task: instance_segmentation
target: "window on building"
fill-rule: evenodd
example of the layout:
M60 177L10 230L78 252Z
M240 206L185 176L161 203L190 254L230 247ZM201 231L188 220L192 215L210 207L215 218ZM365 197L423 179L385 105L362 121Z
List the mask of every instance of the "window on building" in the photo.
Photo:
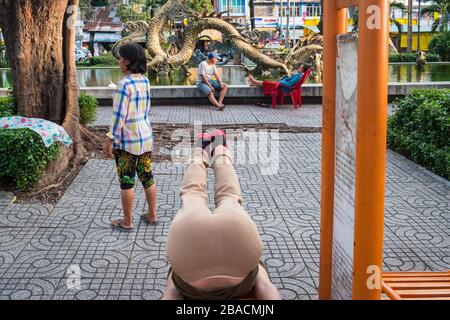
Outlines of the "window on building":
M300 6L295 6L291 4L289 12L291 17L296 16L298 16L297 17L301 15ZM287 16L288 14L288 9L287 5L284 5L282 8L282 16Z
M245 15L246 13L246 0L219 0L219 11L227 11L229 7L230 14L235 15Z
M320 4L308 4L306 8L306 15L310 17L319 16L321 15L321 8Z

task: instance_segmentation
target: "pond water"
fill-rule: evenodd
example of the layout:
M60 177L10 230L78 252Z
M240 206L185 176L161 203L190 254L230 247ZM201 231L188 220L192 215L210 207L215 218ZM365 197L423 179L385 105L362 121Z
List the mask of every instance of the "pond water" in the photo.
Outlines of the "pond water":
M450 81L450 63L431 63L426 65L424 71L418 71L414 64L389 64L389 82L423 82ZM117 82L121 76L119 68L80 68L76 70L80 87L106 86L111 82ZM164 85L168 86L175 85L191 85L195 84L196 78L196 69L190 69L192 74L186 78L182 71L172 71L169 76L163 76L159 77L153 76L150 80L153 85ZM229 84L236 85L247 84L244 74L239 66L227 66L218 69L224 81ZM10 86L12 82L10 69L0 69L0 88L6 88ZM265 76L266 79L277 79L278 75L274 74ZM310 78L307 83L315 83L314 79Z

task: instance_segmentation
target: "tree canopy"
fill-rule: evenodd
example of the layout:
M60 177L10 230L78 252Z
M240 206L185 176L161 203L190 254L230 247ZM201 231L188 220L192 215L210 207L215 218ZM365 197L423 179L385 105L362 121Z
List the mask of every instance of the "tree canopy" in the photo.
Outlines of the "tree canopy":
M119 5L117 13L121 20L123 22L139 20L149 21L153 15L156 9L163 5L168 0L130 0L128 4L123 4ZM211 0L186 0L185 2L186 6L196 11L201 12L206 9L211 10L212 8Z
M430 3L430 5L425 7L421 9L421 15L426 16L432 16L434 20L432 27L432 31L434 32L438 30L441 32L448 31L448 27L450 11L450 0L421 0L426 3Z

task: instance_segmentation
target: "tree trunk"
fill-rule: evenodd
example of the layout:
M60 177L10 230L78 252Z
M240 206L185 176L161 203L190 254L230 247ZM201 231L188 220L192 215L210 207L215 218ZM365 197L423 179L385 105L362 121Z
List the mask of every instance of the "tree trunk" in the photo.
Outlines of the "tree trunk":
M29 117L43 118L62 125L73 141L71 148L61 148L61 154L58 160L51 162L47 168L44 176L36 187L40 188L59 180L63 171L71 168L83 158L85 151L83 143L86 139L94 142L98 139L87 130L79 125L78 86L76 76L76 68L74 55L75 49L75 25L79 0L0 0L0 26L4 35L6 47L11 66L13 77L14 93L16 97L19 114Z
M287 4L286 13L287 11L286 20L286 31L285 42L285 46L286 48L290 48L290 11L290 4L291 0L287 0Z
M256 29L255 28L255 17L254 8L255 10L254 4L254 0L249 0L250 17L251 29L252 30Z
M13 1L1 1L0 24L4 37L13 77L14 93L17 99L18 110L23 116L44 118L58 123L62 123L64 111L64 67L62 43L64 13L67 7L67 1L55 0L40 1L36 0L17 0Z
M408 0L408 21L407 40L407 52L411 52L412 50L412 40L413 22L412 12L413 10L413 2L412 0Z
M419 0L418 3L417 25L417 51L420 51L421 49L420 44L421 46L421 38L420 40L421 34L421 30L420 26L421 18L421 0Z
M75 24L79 0L68 0L68 9L64 17L63 44L64 52L65 74L65 86L66 90L65 95L65 114L63 126L66 131L73 139L75 150L79 147L80 142L79 121L80 112L78 103L79 89L77 79L75 57ZM77 154L77 150L73 151Z

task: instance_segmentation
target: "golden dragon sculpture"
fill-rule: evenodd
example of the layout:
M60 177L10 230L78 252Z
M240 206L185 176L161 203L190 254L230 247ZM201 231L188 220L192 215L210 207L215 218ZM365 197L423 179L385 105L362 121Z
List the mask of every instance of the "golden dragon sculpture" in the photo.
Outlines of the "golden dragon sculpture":
M206 11L200 14L192 11L184 5L184 0L168 0L165 4L160 7L148 24L143 21L126 22L124 38L114 45L112 51L114 55L118 58L118 48L123 44L129 42L146 42L147 46L148 69L157 71L164 70L168 70L179 67L186 68L194 52L196 42L203 31L209 29L214 29L221 32L244 56L256 64L258 71L264 70L277 69L283 73L290 74L291 69L295 64L292 63L293 57L295 61L303 61L315 51L321 51L321 47L316 45L293 51L289 58L284 61L279 61L262 53L259 49L255 47L251 40L245 37L229 22L228 18L223 16L226 12L219 13ZM187 17L188 23L183 34L183 44L178 52L171 54L166 51L162 44L164 41L161 36L165 27L169 21L180 20Z

